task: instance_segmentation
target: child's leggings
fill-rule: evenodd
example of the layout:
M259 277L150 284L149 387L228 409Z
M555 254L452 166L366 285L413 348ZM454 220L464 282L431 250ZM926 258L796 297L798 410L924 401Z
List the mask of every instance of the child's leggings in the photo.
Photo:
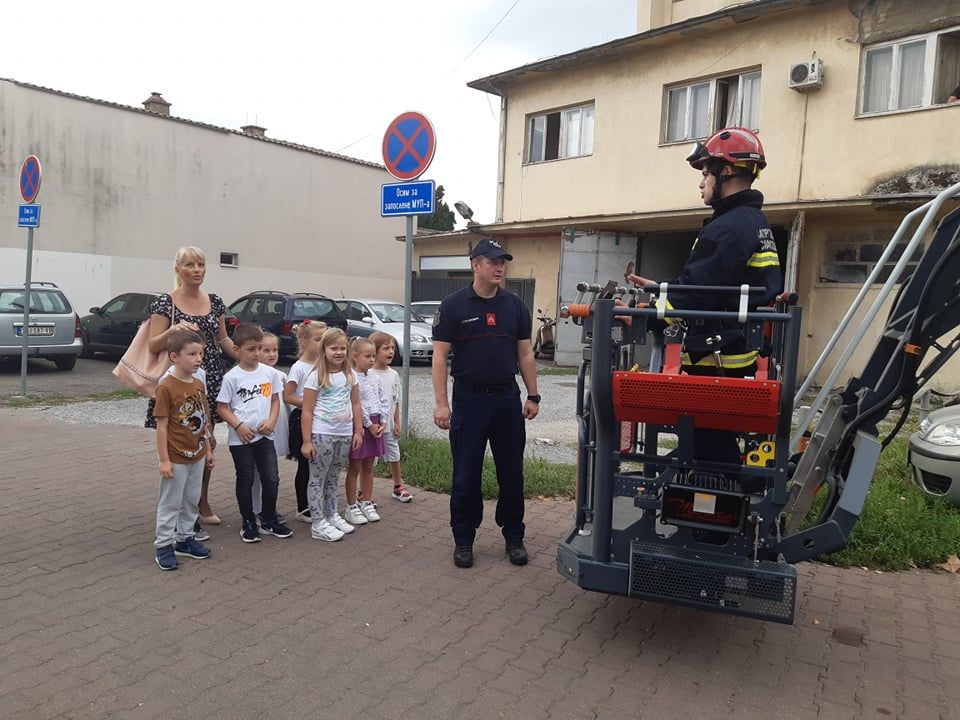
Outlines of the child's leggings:
M339 475L346 467L352 439L350 436L340 436L312 434L312 442L314 449L314 457L310 462L310 477L307 489L308 501L312 520L328 519L337 514Z

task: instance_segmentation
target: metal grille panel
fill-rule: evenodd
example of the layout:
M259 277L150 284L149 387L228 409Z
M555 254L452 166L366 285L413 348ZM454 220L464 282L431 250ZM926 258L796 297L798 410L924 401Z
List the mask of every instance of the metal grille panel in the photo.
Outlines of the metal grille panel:
M635 542L631 546L629 589L630 596L790 624L794 620L797 584L795 569L790 564L765 561L754 563L746 559L723 554L695 551L683 548Z
M617 420L658 424L676 425L682 415L692 416L696 427L766 433L776 433L780 387L779 382L723 377L680 375L622 371L616 371L613 375L614 414Z

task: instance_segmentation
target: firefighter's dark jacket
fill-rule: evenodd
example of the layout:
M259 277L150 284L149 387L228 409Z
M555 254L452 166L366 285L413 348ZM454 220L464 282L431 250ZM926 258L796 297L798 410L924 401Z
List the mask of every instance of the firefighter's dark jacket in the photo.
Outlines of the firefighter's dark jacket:
M751 307L767 305L782 291L782 277L774 236L762 211L763 197L757 190L747 189L727 197L716 207L713 215L703 227L679 276L667 281L670 285L687 285L760 286L766 288L763 296L751 300ZM671 292L668 287L667 308L738 311L740 297L702 294L694 292ZM729 332L737 323L724 323L722 328L715 322L693 320L688 323L687 339L692 363L698 364L703 355L694 351L699 337L714 335L723 328ZM746 345L741 337L724 343L723 354L732 367L753 362L756 353L745 353Z

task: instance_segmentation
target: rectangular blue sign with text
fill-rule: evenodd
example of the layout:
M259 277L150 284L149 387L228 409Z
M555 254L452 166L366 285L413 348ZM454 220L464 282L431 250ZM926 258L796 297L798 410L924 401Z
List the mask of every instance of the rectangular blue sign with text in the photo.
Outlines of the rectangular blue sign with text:
M39 227L40 204L19 204L18 227L30 227L35 228Z
M381 185L381 216L385 217L432 214L434 210L434 180L396 183Z

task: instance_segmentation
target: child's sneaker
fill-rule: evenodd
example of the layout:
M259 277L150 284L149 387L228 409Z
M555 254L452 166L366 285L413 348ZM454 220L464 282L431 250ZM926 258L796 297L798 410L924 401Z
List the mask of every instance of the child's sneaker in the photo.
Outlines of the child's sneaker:
M240 534L242 541L246 543L253 543L262 541L255 521L251 520L243 520L242 527Z
M312 524L311 535L314 539L334 542L343 538L344 533L338 529L329 522L325 520L318 520Z
M311 512L309 508L303 510L296 513L295 520L303 522L312 524L312 519Z
M327 519L329 523L345 534L349 534L355 531L355 527L348 522L338 513Z
M266 522L261 519L260 528L261 532L272 535L279 538L287 538L292 536L292 532L283 522L279 517L272 522Z
M368 519L361 509L360 504L355 504L353 505L348 505L345 511L344 516L347 522L353 525L361 525L369 523Z
M174 548L174 555L188 557L196 559L209 559L212 555L212 551L203 545L194 538L188 538L187 540L175 543Z
M381 518L376 509L376 506L370 501L364 500L359 503L360 510L367 521L372 522L380 521Z
M210 540L210 535L202 526L199 519L195 522L194 529L194 539L200 541Z
M412 494L408 490L405 485L401 483L400 485L395 485L391 496L396 500L403 503L409 503L413 498Z
M156 555L155 560L160 569L166 571L178 569L179 563L174 552L174 544L170 544L156 549Z

